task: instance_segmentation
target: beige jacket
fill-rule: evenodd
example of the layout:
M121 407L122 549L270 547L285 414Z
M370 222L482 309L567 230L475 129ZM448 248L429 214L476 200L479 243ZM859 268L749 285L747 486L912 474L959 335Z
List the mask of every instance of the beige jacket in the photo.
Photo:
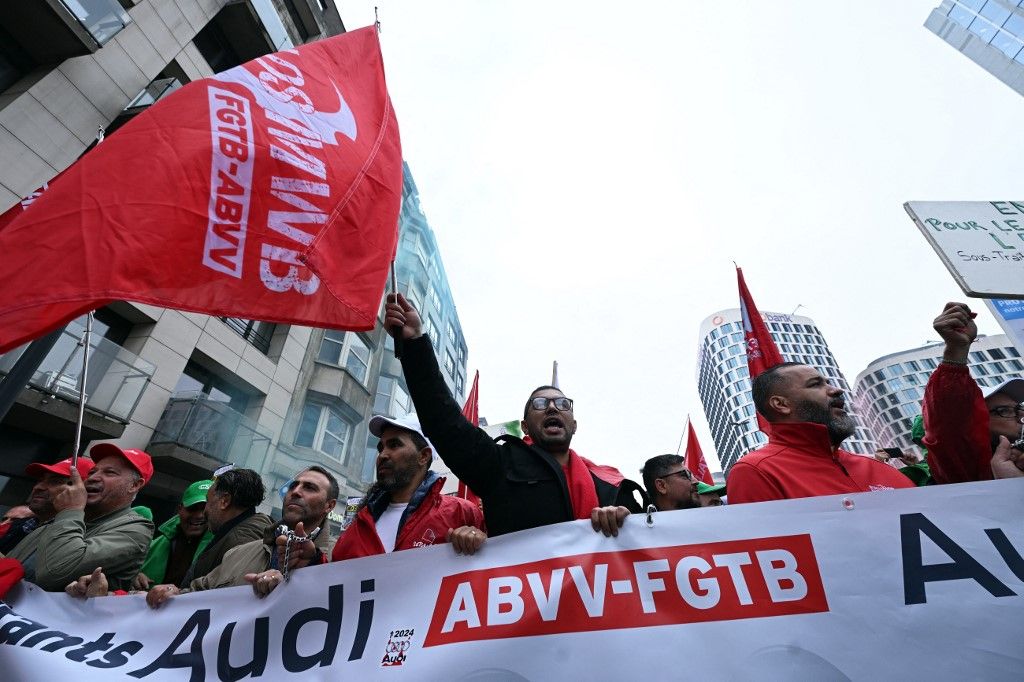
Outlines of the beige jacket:
M54 519L26 536L8 555L22 562L26 571L25 579L48 591L62 591L67 584L99 567L103 568L111 590L130 588L131 581L138 572L146 555L154 530L153 523L126 507L86 523L83 510L66 510L59 512Z

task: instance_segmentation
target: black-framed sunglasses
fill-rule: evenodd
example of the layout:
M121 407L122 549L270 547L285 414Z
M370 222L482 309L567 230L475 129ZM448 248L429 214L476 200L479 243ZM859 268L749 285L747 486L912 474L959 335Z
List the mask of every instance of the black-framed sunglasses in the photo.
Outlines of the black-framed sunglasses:
M1024 405L1011 406L1005 405L989 409L989 414L1002 418L1010 418L1019 416L1024 413Z
M547 397L539 396L531 399L530 404L531 408L539 411L548 409L547 408L552 402L559 411L570 411L573 407L573 401L566 397Z
M682 470L675 472L670 473L663 476L657 477L662 479L666 479L672 476L680 476L689 481L694 480L690 471L686 469L682 469Z

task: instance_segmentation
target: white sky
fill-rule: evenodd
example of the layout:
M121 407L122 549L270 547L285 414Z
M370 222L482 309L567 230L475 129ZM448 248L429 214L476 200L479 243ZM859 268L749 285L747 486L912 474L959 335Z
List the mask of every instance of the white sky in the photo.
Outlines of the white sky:
M481 414L494 422L518 417L530 389L550 380L551 361L558 359L562 389L576 401L576 451L636 478L645 458L675 451L689 412L713 469L717 468L695 381L698 324L712 311L738 305L733 260L740 264L760 310L789 312L801 303L825 335L849 382L874 358L937 338L930 323L946 301L964 297L901 206L904 201L1021 199L1019 141L1024 99L922 27L936 0L741 2L433 2L429 0L338 2L348 29L373 23L373 4L379 4L387 78L399 118L404 150L438 241L469 348L469 372L481 370ZM1001 332L979 300L981 333Z

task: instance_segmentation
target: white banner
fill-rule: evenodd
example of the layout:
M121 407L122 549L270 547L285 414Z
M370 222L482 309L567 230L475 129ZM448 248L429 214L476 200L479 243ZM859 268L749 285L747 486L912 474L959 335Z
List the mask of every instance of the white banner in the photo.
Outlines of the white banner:
M567 523L489 540L476 557L456 556L447 544L305 569L263 601L246 586L180 596L153 612L138 595L80 601L22 584L9 594L9 607L0 603L0 667L4 679L276 680L302 675L302 679L527 680L681 679L697 675L725 679L937 679L1020 679L1024 668L1024 479L658 513L649 527L643 515L630 516L617 539L595 534L587 521Z
M987 298L1024 298L1024 202L1012 201L968 202L947 201L943 202L909 202L904 204L905 209L940 257L953 277L968 296Z

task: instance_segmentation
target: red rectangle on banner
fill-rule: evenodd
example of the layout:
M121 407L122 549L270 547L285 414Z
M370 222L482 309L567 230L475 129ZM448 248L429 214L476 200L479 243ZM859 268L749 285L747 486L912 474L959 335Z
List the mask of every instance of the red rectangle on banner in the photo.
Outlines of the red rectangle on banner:
M575 555L530 563L461 573L443 578L424 647L471 641L574 632L580 632L825 612L829 609L810 534Z

